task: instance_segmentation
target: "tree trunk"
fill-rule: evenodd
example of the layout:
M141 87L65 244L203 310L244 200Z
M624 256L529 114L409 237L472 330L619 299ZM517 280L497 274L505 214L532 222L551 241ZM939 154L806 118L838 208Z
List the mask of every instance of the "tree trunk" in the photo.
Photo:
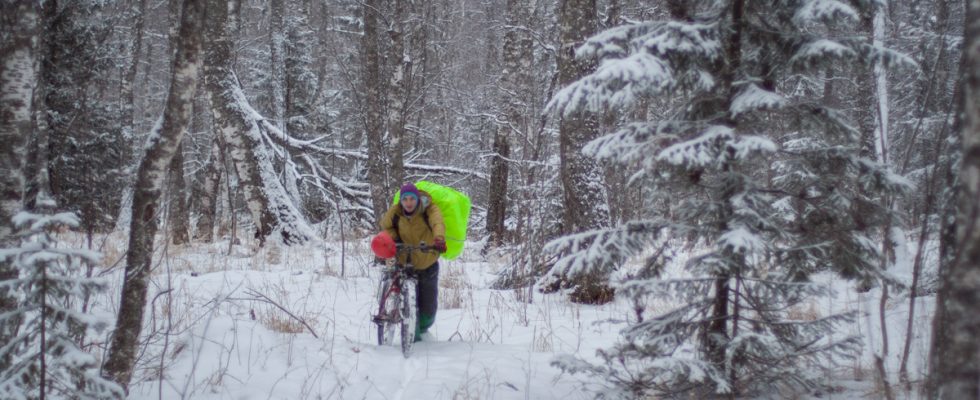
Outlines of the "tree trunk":
M172 78L162 123L157 131L153 132L139 166L135 186L129 244L126 256L126 265L119 312L111 345L104 368L104 374L128 391L138 347L145 305L153 251L153 241L157 228L157 214L168 167L190 124L193 99L202 62L202 28L204 12L204 0L184 0L176 52L173 61Z
M178 146L169 166L170 180L170 187L168 193L170 198L168 214L168 222L171 232L171 240L173 244L178 245L189 243L189 218L190 220L187 192L187 186L184 174L184 160L182 147Z
M285 22L285 11L284 0L270 0L270 64L271 86L272 114L273 124L285 133L286 124L284 123L286 115L286 98L285 89L286 85L285 62L285 45L286 41Z
M204 178L200 192L201 196L198 213L199 213L194 239L205 243L210 243L214 241L214 227L216 219L218 200L220 192L220 184L222 167L221 158L221 149L219 143L219 138L217 133L212 140L210 156L204 171Z
M595 161L581 153L583 146L596 137L598 130L598 116L587 110L580 110L560 117L559 126L560 176L564 195L563 234L570 234L592 229L608 226L610 222L602 172ZM558 83L562 86L567 86L591 71L594 67L594 62L575 59L575 49L596 32L598 25L598 16L595 0L565 0L560 7L561 48L558 58ZM606 284L607 277L593 267L592 272L575 277L568 277L576 288L570 296L573 301L585 303L603 303L612 300L612 289Z
M130 0L129 18L133 20L133 31L130 56L130 65L124 75L123 73L120 91L121 93L121 123L123 130L124 137L130 140L135 136L134 128L135 124L134 114L135 106L135 91L134 84L138 72L144 27L144 17L147 0Z
M37 80L32 99L32 124L33 133L29 140L25 171L24 206L30 210L35 209L38 197L50 195L50 178L48 166L49 152L49 143L51 127L48 103L51 88L58 81L54 78L56 61L52 49L57 46L55 36L58 30L55 21L58 16L57 1L48 1L41 4L41 13L39 23L39 45L37 49L41 61L37 72Z
M206 70L206 79L211 101L214 124L221 137L236 172L247 206L256 228L255 237L263 245L269 236L277 233L283 244L289 245L306 242L315 236L289 198L273 167L273 158L263 141L261 129L231 67L231 44L228 34L228 7L225 1L209 0L209 4L214 3L213 8L209 6L207 30L208 44Z
M980 1L967 1L964 53L962 115L963 121L961 125L962 157L959 174L960 185L956 207L956 224L955 231L956 253L944 274L942 303L937 304L937 310L941 309L947 322L945 340L945 353L938 358L938 381L939 397L943 399L980 399L980 343L976 339L976 332L980 331L980 202L976 202L980 195Z
M503 52L503 70L501 74L500 93L499 100L503 107L502 113L503 121L497 128L494 136L493 151L490 168L491 172L487 213L487 229L491 246L502 244L506 232L505 221L507 216L508 190L511 136L527 128L523 109L527 101L521 94L526 92L529 86L528 72L531 66L528 58L533 55L523 52L527 33L519 29L527 24L526 10L528 6L525 0L507 0L507 24L509 28L504 35Z
M388 88L387 130L390 141L390 158L391 178L390 187L399 187L403 182L405 177L403 156L405 148L405 128L407 120L407 101L411 90L412 58L406 46L407 26L406 21L409 17L408 0L394 0L395 6L395 14L388 33L391 39L390 59L393 63Z
M0 198L0 248L11 248L17 246L17 240L14 236L15 230L11 218L23 208L23 197L27 179L24 174L26 146L31 134L31 110L33 90L36 79L33 63L32 43L37 35L37 11L33 2L3 2L0 6L2 13L13 25L0 45L0 58L3 62L0 71L0 144ZM8 343L17 333L20 323L20 318L11 318L0 325L0 343ZM18 278L18 272L8 260L0 263L0 282ZM0 315L14 310L17 305L16 298L8 295L0 295ZM10 362L10 358L2 358L0 362L0 371L5 370Z
M362 7L363 31L360 46L361 77L364 90L365 125L368 156L367 167L372 197L372 204L375 220L378 221L387 209L387 199L391 191L386 149L381 101L381 91L380 54L378 38L378 24L379 0L365 0Z

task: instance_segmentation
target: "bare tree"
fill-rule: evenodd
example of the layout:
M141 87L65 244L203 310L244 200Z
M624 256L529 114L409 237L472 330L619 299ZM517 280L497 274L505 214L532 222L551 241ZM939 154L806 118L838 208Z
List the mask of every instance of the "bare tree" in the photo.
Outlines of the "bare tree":
M364 89L363 103L365 107L365 125L368 155L367 168L375 220L379 220L381 216L387 208L387 196L391 191L387 160L387 155L384 132L384 123L381 102L382 86L380 65L381 61L378 36L378 19L380 11L378 0L364 0L362 8L363 32L360 43L361 78Z
M387 95L388 105L386 120L387 133L390 139L389 158L391 173L389 184L393 187L399 186L405 177L403 156L406 147L405 138L405 132L408 110L408 98L411 93L411 82L413 62L407 41L409 33L410 4L409 0L394 0L394 13L388 29L391 45L389 59L392 64L392 71L389 79Z
M189 225L190 214L187 193L187 186L184 174L184 153L182 146L178 146L169 166L170 180L168 194L170 198L167 217L170 230L172 243L178 245L190 242Z
M278 129L268 125L249 104L238 80L231 67L231 43L228 33L230 22L227 1L209 1L207 32L208 38L205 75L210 97L215 128L226 148L228 158L233 165L249 211L256 228L255 236L262 244L271 235L278 234L284 244L301 243L313 238L313 233L289 198L273 167L273 156L267 148L263 129ZM279 130L279 136L286 136Z
M132 217L129 244L126 256L126 267L119 312L111 345L104 368L104 374L127 390L132 375L142 324L153 252L153 242L157 227L157 214L168 167L190 124L193 100L202 63L202 30L205 12L203 0L184 0L183 8L172 71L172 78L162 124L153 132L138 169L134 192Z
M216 218L218 201L220 190L220 182L222 174L222 152L219 144L220 138L216 134L211 143L209 158L206 163L203 180L200 190L200 198L198 210L198 219L194 239L210 244L214 239L214 229Z
M511 160L511 137L522 136L520 132L526 132L528 125L526 110L527 98L525 94L531 86L530 75L533 54L532 44L528 32L529 3L525 0L507 0L506 29L503 46L503 70L501 74L499 93L499 101L502 107L501 120L495 131L490 164L490 189L488 194L487 217L487 228L490 244L499 244L503 241L506 230L505 221L507 216L509 171Z
M133 21L132 34L132 40L130 46L130 64L122 78L120 91L121 117L124 135L129 138L133 137L135 122L134 118L135 102L135 89L134 85L140 64L144 29L144 16L146 12L146 6L147 0L130 0L127 17Z

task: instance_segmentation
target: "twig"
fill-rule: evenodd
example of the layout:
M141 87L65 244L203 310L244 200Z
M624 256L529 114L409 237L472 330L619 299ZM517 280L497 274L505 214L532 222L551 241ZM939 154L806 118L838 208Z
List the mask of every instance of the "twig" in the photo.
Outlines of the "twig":
M281 305L263 294L253 289L248 289L246 292L247 295L252 296L252 298L228 298L225 300L238 300L261 301L272 305L279 309L295 320L304 325L315 338L319 338L311 326L303 319L297 316Z

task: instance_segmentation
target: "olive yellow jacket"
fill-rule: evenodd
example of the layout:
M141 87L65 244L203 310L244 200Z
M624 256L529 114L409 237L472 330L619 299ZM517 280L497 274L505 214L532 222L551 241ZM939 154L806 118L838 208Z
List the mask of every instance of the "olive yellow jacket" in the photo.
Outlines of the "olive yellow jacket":
M400 204L394 204L389 208L381 219L380 224L381 229L387 232L394 240L408 245L431 244L437 236L445 239L445 226L442 214L438 207L431 201L431 197L426 192L421 192L417 210L410 216L406 215ZM439 256L438 252L421 252L417 251L411 253L411 260L416 270L427 269L437 262ZM398 262L402 264L407 262L407 256L400 256ZM394 225L393 220L396 213L398 217L397 230ZM422 214L428 215L428 225Z

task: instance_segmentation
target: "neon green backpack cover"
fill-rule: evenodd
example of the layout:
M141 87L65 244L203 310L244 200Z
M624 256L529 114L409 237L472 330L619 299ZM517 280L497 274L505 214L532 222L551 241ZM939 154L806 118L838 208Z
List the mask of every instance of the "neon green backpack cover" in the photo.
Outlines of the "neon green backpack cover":
M447 251L440 256L448 260L456 259L462 252L465 242L469 216L471 208L471 201L468 196L452 188L427 181L419 181L414 184L418 189L427 193L431 196L432 200L439 208L443 216L446 230ZM400 193L396 193L393 204L397 204Z

